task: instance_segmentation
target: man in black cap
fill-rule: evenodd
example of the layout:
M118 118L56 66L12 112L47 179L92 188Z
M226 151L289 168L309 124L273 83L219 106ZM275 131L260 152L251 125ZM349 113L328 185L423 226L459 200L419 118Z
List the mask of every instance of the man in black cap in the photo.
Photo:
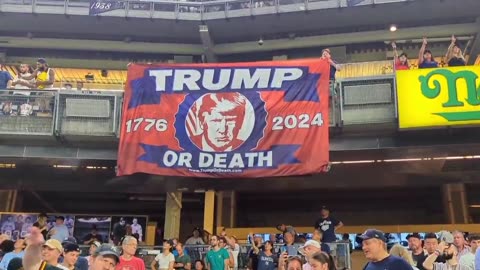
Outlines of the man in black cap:
M120 260L119 255L115 247L109 244L102 244L90 258L90 266L89 270L114 270Z
M367 264L364 268L364 270L413 270L412 266L403 259L399 257L389 255L386 244L387 240L383 232L375 229L369 229L363 233L360 237L363 241L362 242L362 248L366 258L369 262Z
M423 265L423 263L428 255L428 253L423 249L422 238L418 233L412 233L407 236L408 244L409 249L412 255L412 258L415 265L419 270L424 270Z
M71 262L66 262L71 265L74 258L72 257L76 257L76 259L74 263L73 262L74 268L71 269L80 270L88 270L89 266L88 260L84 257L79 257L80 253L76 254L76 250L78 246L77 240L73 237L69 237L63 241L62 245L64 249L63 263L65 263L65 260L69 260ZM70 258L67 258L67 250L71 250L71 254L69 254ZM63 265L68 268L72 268L69 266ZM78 247L78 251L80 251L79 249Z
M64 242L63 244L64 252L63 257L63 261L62 265L67 268L71 270L74 270L78 268L76 268L76 264L79 258L80 253L80 249L78 245L74 243L68 242Z
M336 240L335 231L340 228L344 225L342 222L331 216L330 215L330 211L328 207L324 206L322 206L321 213L321 218L316 221L314 227L319 230L323 232L323 237L322 242L327 243L335 242Z

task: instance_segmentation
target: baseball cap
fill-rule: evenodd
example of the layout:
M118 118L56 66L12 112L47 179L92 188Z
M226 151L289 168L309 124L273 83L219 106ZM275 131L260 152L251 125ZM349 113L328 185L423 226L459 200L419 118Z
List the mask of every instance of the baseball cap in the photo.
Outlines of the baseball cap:
M58 240L54 239L49 239L43 244L44 248L46 246L53 249L56 249L62 253L63 253L63 249L62 245Z
M375 229L370 229L366 230L360 237L362 240L374 239L374 238L382 241L386 243L387 241L387 240L383 232L379 230Z
M101 244L97 249L94 254L96 256L100 256L104 257L109 256L114 258L117 263L119 262L119 255L117 251L113 245L107 244Z
M443 230L438 233L438 237L439 241L444 242L448 244L452 244L454 239L453 235L448 231Z
M76 251L80 252L80 249L78 245L74 243L73 243L68 242L63 245L64 251L66 253Z
M91 243L90 246L93 245L97 247L97 248L101 246L101 243L99 241L95 241Z
M416 238L422 240L422 238L419 233L413 233L408 235L407 235L406 239L409 240L407 239L414 237L412 238Z
M75 238L71 236L70 236L65 239L64 240L62 243L62 244L69 243L77 244L78 243L76 239L77 238Z
M47 62L45 58L40 58L36 61L41 64L46 64Z
M303 255L305 255L305 249L307 246L311 246L316 247L316 248L321 249L321 246L319 242L314 240L308 240L304 245L298 248L298 252Z

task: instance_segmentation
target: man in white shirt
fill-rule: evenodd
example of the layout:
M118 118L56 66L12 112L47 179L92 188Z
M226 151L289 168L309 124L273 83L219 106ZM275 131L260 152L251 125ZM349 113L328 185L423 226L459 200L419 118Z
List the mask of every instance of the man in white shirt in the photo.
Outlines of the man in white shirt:
M139 238L138 241L141 242L143 241L143 230L141 225L139 223L138 225L138 220L137 218L133 218L132 222L133 224L131 226L132 230L132 234L138 234Z

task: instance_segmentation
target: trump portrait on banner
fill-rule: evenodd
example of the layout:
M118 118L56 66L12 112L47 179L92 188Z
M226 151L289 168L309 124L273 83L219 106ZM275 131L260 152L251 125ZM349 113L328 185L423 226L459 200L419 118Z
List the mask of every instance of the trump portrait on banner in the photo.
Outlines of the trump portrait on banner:
M243 144L244 140L240 139L239 137L247 138L249 134L241 134L243 125L247 115L247 99L242 94L231 92L229 93L206 94L201 97L193 104L191 109L187 118L187 126L190 136L190 140L201 150L211 152L228 152L234 150ZM196 125L197 133L191 128Z

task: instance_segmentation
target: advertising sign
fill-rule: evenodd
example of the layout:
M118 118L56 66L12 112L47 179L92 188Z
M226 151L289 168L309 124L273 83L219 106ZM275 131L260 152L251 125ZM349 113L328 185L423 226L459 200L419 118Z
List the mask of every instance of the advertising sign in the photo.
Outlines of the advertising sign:
M480 124L480 66L468 66L461 67L397 71L396 77L399 113L399 126L404 129L409 128L418 128L461 125L476 125Z
M127 175L140 172L161 175L207 177L262 177L310 174L320 172L328 165L329 155L328 123L329 83L329 64L321 59L310 60L282 61L228 64L172 65L130 65L124 103L118 159L118 175Z

